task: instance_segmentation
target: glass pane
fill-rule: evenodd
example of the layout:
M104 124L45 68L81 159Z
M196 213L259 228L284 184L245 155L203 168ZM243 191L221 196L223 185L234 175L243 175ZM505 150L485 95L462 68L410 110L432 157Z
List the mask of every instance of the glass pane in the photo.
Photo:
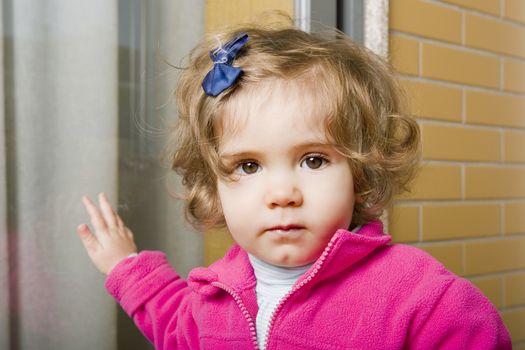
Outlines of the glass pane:
M0 132L0 277L0 349L149 349L153 348L135 328L104 290L104 278L91 263L75 232L76 226L88 220L80 201L82 195L93 197L100 191L106 192L134 233L140 250L162 250L181 274L186 275L190 268L202 263L201 237L183 222L180 205L169 193L169 185L176 186L178 181L160 161L160 153L170 125L177 119L172 97L178 72L167 63L181 66L183 57L203 34L203 1L168 0L158 1L58 0L39 2L28 0L3 0L0 6L4 41L0 53L2 78Z

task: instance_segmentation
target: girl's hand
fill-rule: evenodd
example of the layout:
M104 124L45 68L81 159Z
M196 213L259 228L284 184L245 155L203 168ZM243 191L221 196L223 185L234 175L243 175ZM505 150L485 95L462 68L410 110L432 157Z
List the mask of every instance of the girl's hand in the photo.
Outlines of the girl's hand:
M118 214L113 209L104 193L99 193L99 200L100 209L86 196L82 197L82 201L91 219L94 230L93 234L86 224L82 224L77 227L77 233L81 239L90 258L97 268L104 274L108 274L116 264L133 253L137 253L137 248L134 242L132 232L126 227Z

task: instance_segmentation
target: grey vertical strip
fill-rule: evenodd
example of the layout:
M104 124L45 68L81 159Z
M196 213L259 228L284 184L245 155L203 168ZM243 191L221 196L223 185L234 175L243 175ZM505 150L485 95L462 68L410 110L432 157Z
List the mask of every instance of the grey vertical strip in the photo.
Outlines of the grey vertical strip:
M7 151L6 147L5 108L5 101L4 97L5 91L4 68L4 41L0 47L0 349L10 349L10 327L9 294L10 287L9 278L9 258L7 220L7 184L6 157ZM2 33L1 37L5 38L3 11L4 2L0 2L0 29Z
M5 85L9 108L7 112L10 143L7 147L9 224L9 246L11 277L11 327L11 349L90 349L113 350L116 345L116 306L103 289L104 277L94 268L75 234L77 224L88 221L80 202L81 194L95 195L98 191L107 191L111 198L116 198L117 186L117 8L115 0L58 0L43 2L28 0L12 0L9 16L12 26L12 43L7 54L10 61L4 74L9 75L11 84Z
M349 36L355 41L360 43L364 43L364 0L338 0L337 5L337 27Z
M337 0L311 0L311 31L322 31L326 28L332 29L336 27L337 23Z
M337 26L337 0L295 0L294 5L294 13L296 26L305 31L310 32L316 32L323 31L328 28L331 29Z

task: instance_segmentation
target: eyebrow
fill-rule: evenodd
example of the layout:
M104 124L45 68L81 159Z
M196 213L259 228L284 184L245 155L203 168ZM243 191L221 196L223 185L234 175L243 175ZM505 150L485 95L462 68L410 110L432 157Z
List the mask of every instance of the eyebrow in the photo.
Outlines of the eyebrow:
M234 150L226 152L220 152L218 157L225 159L235 159L257 157L261 152L257 151L253 151L248 149L249 150L240 150L238 151ZM302 149L313 148L317 148L315 147L322 148L335 147L335 144L327 142L305 142L292 147L292 151L295 152Z

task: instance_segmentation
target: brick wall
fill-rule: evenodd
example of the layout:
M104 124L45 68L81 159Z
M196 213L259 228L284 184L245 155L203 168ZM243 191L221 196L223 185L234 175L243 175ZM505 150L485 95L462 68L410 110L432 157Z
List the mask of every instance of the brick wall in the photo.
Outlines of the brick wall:
M412 111L422 128L424 165L411 193L399 198L390 214L390 229L395 241L414 244L424 249L441 261L452 271L469 279L498 307L511 334L516 349L525 349L525 0L390 0L390 59L395 68L401 73L410 98Z

